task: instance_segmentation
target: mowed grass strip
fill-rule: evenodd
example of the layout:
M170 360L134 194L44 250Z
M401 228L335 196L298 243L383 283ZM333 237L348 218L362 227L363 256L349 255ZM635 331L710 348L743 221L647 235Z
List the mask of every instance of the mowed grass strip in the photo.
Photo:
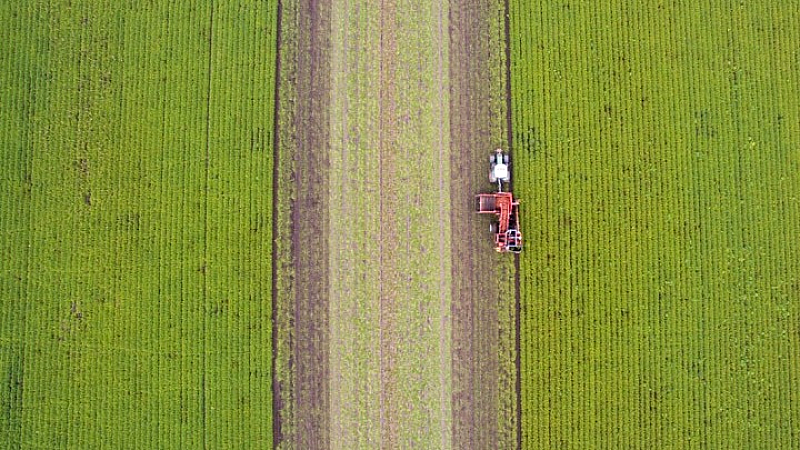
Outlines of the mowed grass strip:
M3 71L18 76L6 89L16 112L2 117L19 132L4 142L2 152L16 176L3 178L2 207L3 233L12 222L19 235L3 242L3 250L15 253L3 262L3 312L21 320L4 323L2 344L11 350L2 368L14 390L3 389L0 398L9 413L0 430L8 442L27 447L90 448L137 446L144 448L218 446L271 442L269 250L271 228L252 230L254 222L271 220L271 141L257 130L271 130L271 101L275 10L253 2L247 16L230 16L221 8L213 30L222 49L237 45L217 65L230 77L215 99L209 85L213 56L211 2L197 9L184 2L129 9L112 2L33 2L3 8L10 24L9 38L30 47L4 53ZM248 181L246 169L266 172L263 190ZM238 222L220 220L224 210L237 212ZM246 208L222 196L223 192L246 204ZM228 165L242 168L234 173L222 169ZM233 102L241 109L235 114L228 109ZM250 152L263 140L265 150ZM229 235L250 237L230 241Z
M388 315L389 330L383 330L383 341L396 352L388 368L393 383L387 386L388 419L397 425L396 445L403 447L447 448L451 446L451 357L450 296L451 292L449 186L449 46L448 27L449 5L443 1L420 5L407 1L396 1L392 29L396 53L383 52L384 57L395 59L389 64L396 72L384 75L393 78L394 90L389 107L392 115L383 125L385 151L382 187L383 261L384 296L394 296L393 302L385 302L383 314Z
M452 252L452 384L453 448L515 448L517 434L515 257L509 254L498 254L493 249L493 238L488 231L490 218L475 213L475 193L497 190L488 180L488 157L495 148L508 149L508 92L506 82L506 20L505 1L451 3L449 15L451 172L450 176Z
M791 358L799 351L798 224L800 214L798 157L800 52L799 5L742 4L722 1L660 5L618 1L594 5L545 3L532 8L524 2L511 1L512 109L517 190L527 202L522 214L528 237L521 261L522 317L522 428L524 448L608 446L627 448L676 448L693 447L790 448L798 443L798 367Z
M381 251L380 128L380 96L376 94L380 87L381 11L366 0L344 3L338 2L332 7L331 28L330 201L330 347L330 436L332 448L366 448L379 446L381 442L381 421L383 405L381 401L380 304L381 289L379 256Z

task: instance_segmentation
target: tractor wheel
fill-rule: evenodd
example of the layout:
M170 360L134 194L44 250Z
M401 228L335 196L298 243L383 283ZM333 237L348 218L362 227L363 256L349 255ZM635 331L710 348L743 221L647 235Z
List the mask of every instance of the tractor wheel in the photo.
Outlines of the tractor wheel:
M509 163L509 157L506 153L503 157L504 163L507 164Z

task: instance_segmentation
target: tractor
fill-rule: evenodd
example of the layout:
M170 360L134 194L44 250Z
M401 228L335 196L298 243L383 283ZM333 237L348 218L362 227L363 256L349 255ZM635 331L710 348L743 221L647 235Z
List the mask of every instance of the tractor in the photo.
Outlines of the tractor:
M496 149L490 156L490 168L489 179L492 184L497 183L498 187L498 192L502 192L502 183L510 184L509 155L504 153L501 149Z
M498 148L490 155L490 170L489 179L492 184L497 183L497 193L477 194L477 212L483 214L491 214L497 217L497 221L492 221L490 225L490 232L495 236L495 250L502 253L506 252L519 253L522 248L522 236L519 226L519 200L514 198L512 192L503 192L503 183L510 184L509 155Z

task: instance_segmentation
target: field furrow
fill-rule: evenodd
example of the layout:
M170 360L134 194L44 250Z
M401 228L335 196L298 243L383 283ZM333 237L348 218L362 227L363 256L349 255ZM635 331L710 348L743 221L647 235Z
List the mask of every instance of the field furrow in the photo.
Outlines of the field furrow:
M277 416L279 433L277 445L304 449L327 448L329 440L329 374L328 363L329 235L328 210L330 143L329 135L330 73L330 1L302 0L284 2L282 7L278 120L277 199L277 240L281 242L276 254L278 258L276 311L277 345L276 380Z

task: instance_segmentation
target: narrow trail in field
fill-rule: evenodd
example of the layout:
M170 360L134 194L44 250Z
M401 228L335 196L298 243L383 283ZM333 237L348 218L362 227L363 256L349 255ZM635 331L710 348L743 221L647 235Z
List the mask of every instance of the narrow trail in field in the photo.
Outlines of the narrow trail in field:
M276 80L274 90L274 99L273 122L274 130L272 144L273 171L272 178L272 237L276 240L279 235L278 228L280 188L279 169L282 165L279 148L279 135L280 103L281 99L280 92L280 83ZM283 441L281 415L283 407L283 402L279 383L272 382L272 413L273 445ZM277 245L272 245L271 256L272 260L271 315L273 322L278 319L278 285L277 281L279 276L278 249ZM282 20L283 1L279 0L277 6L275 56L275 74L281 74ZM277 365L277 358L278 326L272 326L272 345L271 372L275 377Z
M379 137L380 141L379 185L380 199L380 331L380 446L387 448L451 448L450 301L450 217L440 218L441 211L447 211L450 202L449 187L449 111L447 19L448 2L432 2L410 11L394 0L383 0L380 21Z
M294 311L295 337L292 342L294 360L293 383L295 404L296 446L304 449L329 448L328 406L329 394L327 381L328 377L328 225L327 221L329 180L328 175L329 143L328 139L329 65L327 52L330 30L329 1L309 0L307 7L310 14L300 24L300 29L309 30L307 46L311 50L298 52L298 92L305 94L298 97L298 114L295 118L295 131L298 137L295 165L297 192L292 209L292 243L296 283Z
M329 301L330 321L330 424L331 448L374 448L380 445L381 419L381 349L382 333L380 316L382 231L380 216L383 200L380 189L381 172L379 94L377 90L380 85L380 9L371 7L365 2L336 2L332 8L331 63L331 98L330 133L331 139L330 176L331 182L329 227L334 238L330 242L330 297Z
M451 290L447 283L450 279L449 268L444 257L449 251L444 241L440 239L438 249L440 257L439 271L440 345L449 350L439 352L440 368L440 410L449 413L448 418L443 413L440 418L441 424L441 448L446 448L452 444L451 428L452 418L451 400L452 396L452 373L450 365L452 360L452 347L450 342L452 330L451 325ZM446 211L450 205L449 188L445 185L450 181L445 178L445 174L450 174L449 161L450 155L449 140L445 135L449 130L450 119L449 114L449 93L446 89L449 85L449 74L446 69L445 60L447 53L442 50L449 44L448 28L445 15L449 12L443 4L439 3L437 27L439 47L438 55L438 88L439 98L438 159L439 211ZM441 221L437 221L440 235L450 232Z

